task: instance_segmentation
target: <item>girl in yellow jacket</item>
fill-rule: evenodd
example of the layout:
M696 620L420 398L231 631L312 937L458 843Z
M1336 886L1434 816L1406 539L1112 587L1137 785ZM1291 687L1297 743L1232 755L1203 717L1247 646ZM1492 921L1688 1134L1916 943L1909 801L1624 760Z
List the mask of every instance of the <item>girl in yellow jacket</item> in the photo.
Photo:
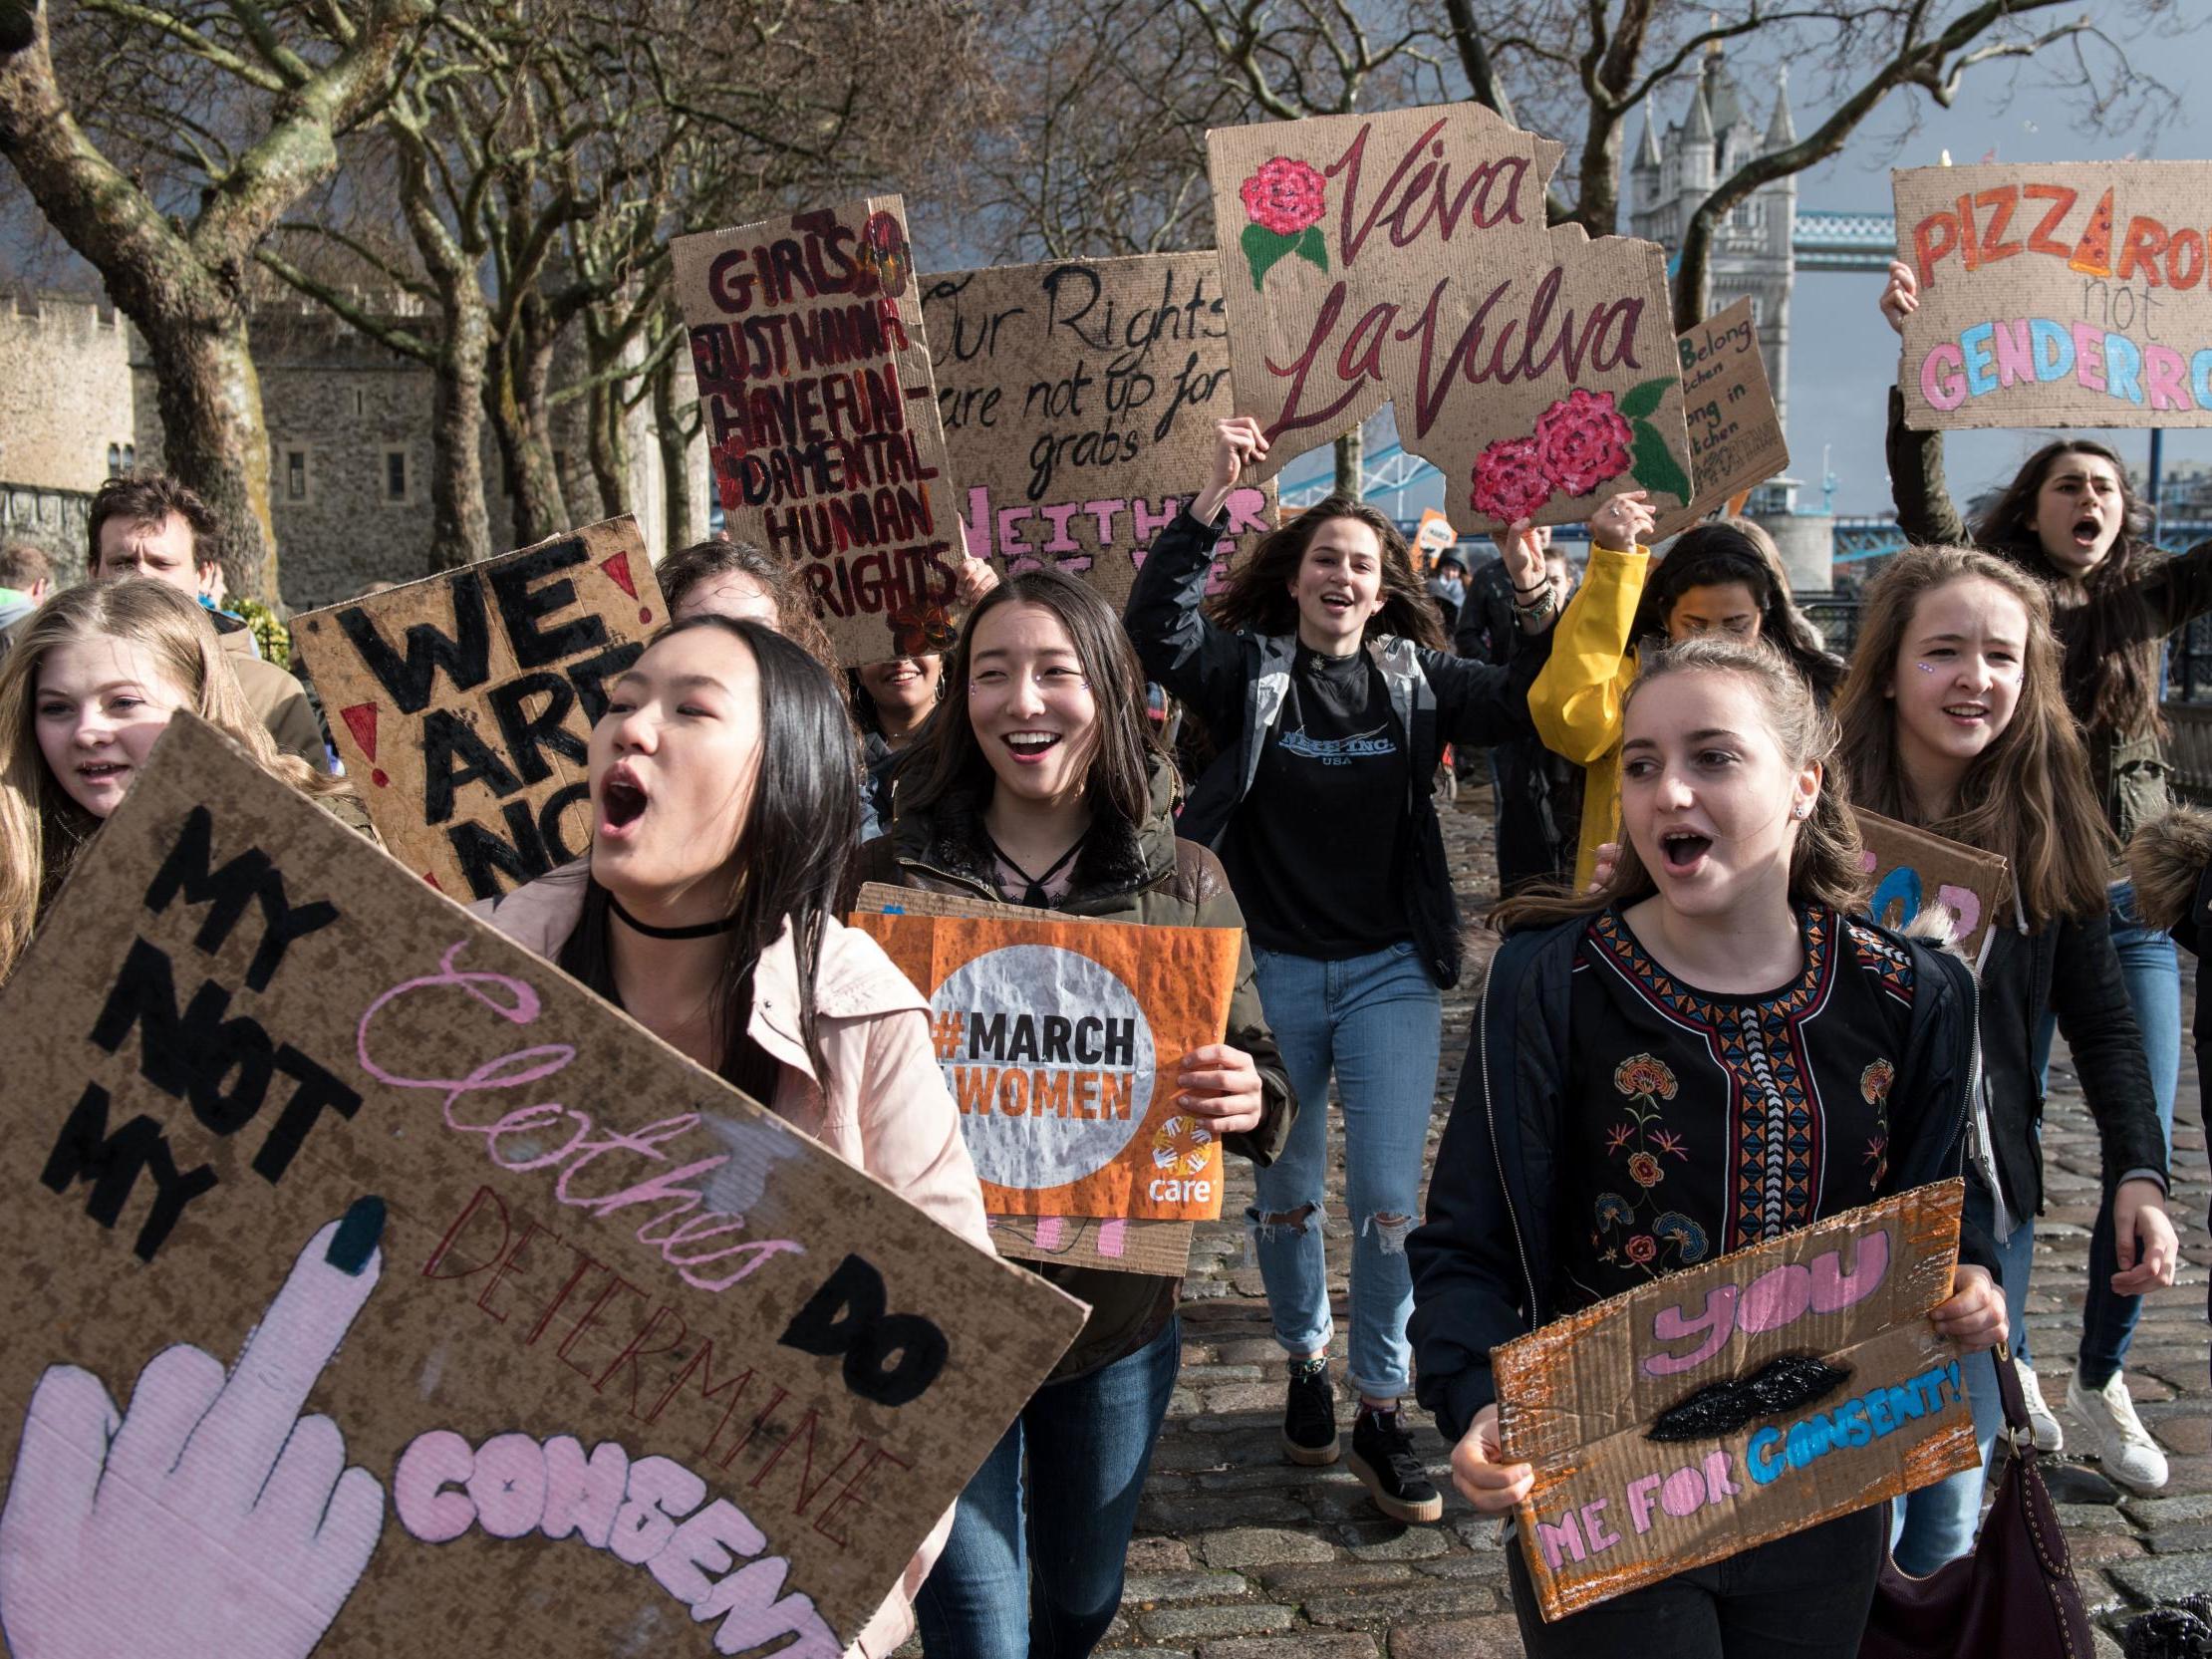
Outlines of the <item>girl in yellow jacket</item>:
M1822 649L1811 626L1794 604L1781 569L1744 527L1726 521L1697 526L1680 537L1657 566L1645 547L1655 518L1641 490L1610 497L1590 518L1591 554L1583 582L1558 623L1550 661L1538 675L1529 694L1529 710L1538 734L1549 749L1586 770L1575 886L1588 887L1599 846L1617 839L1620 718L1623 695L1637 673L1636 642L1657 636L1673 642L1709 631L1774 644L1797 668L1824 706L1842 678L1843 663Z

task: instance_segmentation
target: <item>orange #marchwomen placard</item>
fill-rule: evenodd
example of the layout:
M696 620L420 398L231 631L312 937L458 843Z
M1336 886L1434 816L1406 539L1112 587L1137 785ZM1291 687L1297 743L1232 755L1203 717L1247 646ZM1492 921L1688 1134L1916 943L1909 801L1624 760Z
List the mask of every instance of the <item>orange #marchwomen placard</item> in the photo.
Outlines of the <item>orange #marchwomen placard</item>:
M1224 1039L1239 958L1239 931L1073 921L1027 922L891 914L853 916L930 1000L933 1040L991 1214L1200 1221L1219 1218L1222 1200L1221 1147L1202 1120L1176 1108L1175 1068L1186 1052Z

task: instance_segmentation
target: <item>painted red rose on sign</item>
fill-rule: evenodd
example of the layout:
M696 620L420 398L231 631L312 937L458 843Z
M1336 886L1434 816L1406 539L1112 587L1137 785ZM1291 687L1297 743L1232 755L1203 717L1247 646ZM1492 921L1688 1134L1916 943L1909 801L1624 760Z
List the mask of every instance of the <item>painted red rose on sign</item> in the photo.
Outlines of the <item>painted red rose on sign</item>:
M1470 504L1478 511L1509 523L1531 516L1549 501L1553 486L1543 467L1537 438L1526 437L1498 440L1487 446L1474 464Z
M897 654L908 657L938 654L950 649L957 639L957 634L943 605L923 600L915 600L893 610L887 620Z
M1630 470L1631 425L1616 407L1613 393L1576 389L1538 416L1534 433L1545 475L1563 492L1573 497L1587 494L1599 484Z
M1303 161L1278 155L1266 161L1241 185L1240 194L1250 221L1279 236L1294 236L1319 223L1326 210L1324 175Z

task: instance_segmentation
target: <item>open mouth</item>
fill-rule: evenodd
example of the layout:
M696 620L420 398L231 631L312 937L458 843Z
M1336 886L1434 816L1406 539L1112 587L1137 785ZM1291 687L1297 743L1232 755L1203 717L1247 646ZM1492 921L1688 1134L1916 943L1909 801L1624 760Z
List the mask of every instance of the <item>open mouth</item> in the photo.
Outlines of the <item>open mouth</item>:
M2081 518L2074 525L2073 534L2076 545L2084 549L2093 547L2101 537L2102 528L2098 519L2092 515Z
M1974 724L1986 720L1989 714L1987 705L1973 702L1944 705L1943 712L1955 721L1967 724Z
M649 796L635 775L626 768L618 767L603 776L599 787L600 831L621 838L639 821L649 804Z
M1662 864L1668 873L1676 875L1691 875L1702 866L1713 845L1712 837L1685 830L1671 830L1663 834L1659 842Z
M1333 614L1341 615L1349 612L1354 607L1354 600L1350 595L1329 593L1320 596L1320 603Z
M120 778L132 769L126 762L85 762L77 767L78 774L89 783L100 783Z
M1062 741L1062 734L1046 731L1019 731L1005 734L1001 740L1014 758L1023 764L1035 764L1040 762L1050 750Z

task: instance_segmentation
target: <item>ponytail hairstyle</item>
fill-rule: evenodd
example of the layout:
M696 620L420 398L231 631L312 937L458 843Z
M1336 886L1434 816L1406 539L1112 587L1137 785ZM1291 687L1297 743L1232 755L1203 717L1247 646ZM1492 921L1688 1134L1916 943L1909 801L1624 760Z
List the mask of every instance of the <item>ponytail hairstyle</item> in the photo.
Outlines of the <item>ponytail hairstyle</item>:
M1859 638L1836 707L1853 794L1868 809L2009 860L2014 888L2032 927L2100 913L2106 906L2106 873L2118 850L2089 780L2089 761L2061 685L2062 650L2052 630L2050 594L2017 565L1981 551L1933 546L1911 548L1889 560L1866 589ZM1965 768L1951 815L1933 820L1917 804L1900 760L1891 691L1920 602L1942 588L1970 579L1989 582L2022 604L2028 624L2019 700L2005 730Z
M1760 640L1782 655L1795 668L1823 705L1832 697L1843 677L1843 663L1823 648L1810 624L1794 604L1785 573L1767 536L1753 537L1741 523L1723 521L1696 526L1677 539L1647 581L1631 630L1632 640L1668 639L1670 618L1678 601L1693 588L1738 584L1750 591L1760 616Z
M854 743L836 685L825 668L798 645L759 622L702 614L667 625L648 646L695 629L714 629L751 654L757 667L761 752L751 801L736 844L744 849L725 899L724 914L734 919L713 997L712 1033L721 1076L761 1103L771 1098L775 1081L774 1064L747 1038L757 962L789 926L798 969L798 1033L819 1081L829 1080L817 1012L817 985L822 948L860 821ZM580 920L557 954L557 965L602 996L614 1001L611 895L590 876L587 859L570 868L587 884Z
M1811 904L1846 915L1862 909L1871 885L1862 865L1862 846L1837 760L1838 736L1835 723L1793 663L1767 643L1703 635L1652 648L1640 656L1638 674L1623 697L1623 719L1647 687L1673 675L1722 674L1739 676L1752 686L1773 737L1793 770L1816 763L1823 768L1810 816L1798 824L1791 856L1790 897L1793 904ZM1593 915L1613 905L1627 906L1657 893L1657 887L1628 835L1623 834L1611 880L1598 892L1581 894L1557 886L1509 899L1492 911L1492 926L1502 932Z
M982 596L966 620L944 667L941 710L927 720L897 766L899 813L929 812L958 791L987 800L997 778L975 735L968 707L975 634L982 619L1004 604L1031 604L1052 613L1069 638L1095 702L1097 725L1085 779L1085 800L1095 820L1118 821L1140 830L1149 818L1153 771L1174 765L1150 718L1144 674L1117 613L1093 588L1055 570L1037 569L1010 575Z
M1363 641L1396 635L1432 652L1449 649L1440 616L1415 573L1410 548L1396 524L1377 509L1342 493L1330 495L1263 537L1245 560L1231 570L1225 590L1208 604L1208 614L1222 628L1274 636L1295 634L1299 617L1290 590L1316 532L1332 519L1353 519L1374 531L1380 547L1380 604L1365 626Z
M2088 730L2120 740L2166 733L2159 709L2158 677L2163 633L2138 583L2159 555L2148 539L2149 515L2132 490L2125 465L2107 445L2081 438L2065 438L2045 445L2026 461L2013 481L1970 527L1975 543L2050 585L2059 612L2083 607L2079 621L2070 617L2062 682L2068 705ZM2121 527L2105 558L2084 577L2074 577L2050 560L2032 524L2042 487L2053 468L2070 455L2089 455L2108 462L2118 478L2122 509Z
M46 763L35 725L40 671L54 650L83 640L109 638L145 648L187 707L238 743L261 769L310 797L352 796L351 784L279 751L262 721L244 697L207 614L192 598L151 578L133 577L72 587L51 598L27 621L0 665L0 983L7 979L49 903L101 822L72 799Z

